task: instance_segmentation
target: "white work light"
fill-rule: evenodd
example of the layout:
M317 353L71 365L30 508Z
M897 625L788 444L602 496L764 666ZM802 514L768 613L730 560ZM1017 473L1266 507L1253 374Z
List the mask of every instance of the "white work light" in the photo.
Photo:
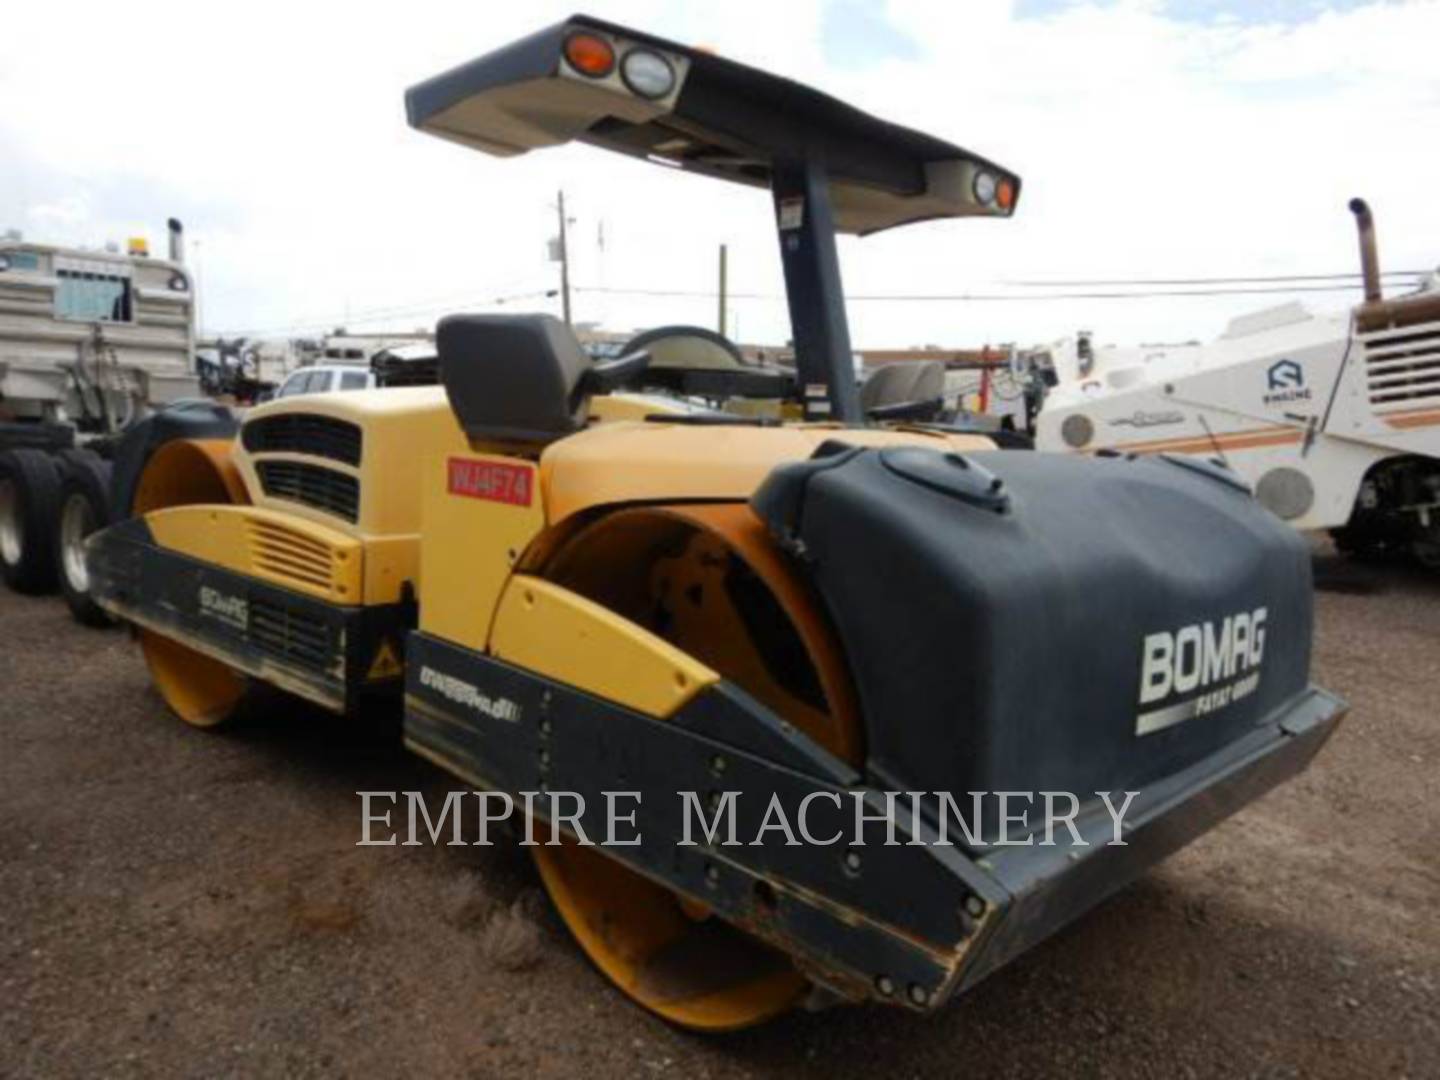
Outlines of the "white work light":
M985 205L989 205L993 203L996 195L997 183L995 176L991 173L984 171L978 171L973 181L972 188L976 200Z
M621 63L621 75L627 87L633 92L648 99L662 98L672 90L675 84L674 69L666 58L649 49L637 48L627 52Z

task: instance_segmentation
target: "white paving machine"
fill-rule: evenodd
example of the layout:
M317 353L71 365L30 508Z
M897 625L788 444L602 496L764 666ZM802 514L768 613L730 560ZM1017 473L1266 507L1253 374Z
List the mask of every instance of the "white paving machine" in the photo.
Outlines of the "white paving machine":
M1221 461L1249 484L1262 504L1299 530L1329 530L1341 552L1361 556L1407 551L1432 568L1440 568L1440 278L1433 276L1409 296L1383 298L1372 214L1362 199L1349 204L1358 224L1365 300L1348 312L1318 316L1295 302L1234 319L1220 339L1208 344L1142 348L1095 347L1084 334L1049 350L1057 378L1037 422L1037 449L1075 452L1196 455Z

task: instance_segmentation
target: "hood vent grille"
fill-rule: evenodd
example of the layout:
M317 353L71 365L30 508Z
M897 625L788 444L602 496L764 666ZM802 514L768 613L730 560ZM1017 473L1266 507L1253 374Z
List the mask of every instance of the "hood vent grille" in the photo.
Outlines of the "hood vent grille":
M362 429L352 422L316 414L296 412L261 417L244 423L241 435L244 448L251 453L283 452L303 454L325 458L353 466L359 466L362 453Z
M352 523L358 520L359 496L359 481L355 476L332 469L307 463L287 460L262 460L255 465L263 490L267 496L303 504Z
M1366 368L1367 386L1370 403L1383 413L1388 407L1440 405L1440 322L1375 332L1362 336Z

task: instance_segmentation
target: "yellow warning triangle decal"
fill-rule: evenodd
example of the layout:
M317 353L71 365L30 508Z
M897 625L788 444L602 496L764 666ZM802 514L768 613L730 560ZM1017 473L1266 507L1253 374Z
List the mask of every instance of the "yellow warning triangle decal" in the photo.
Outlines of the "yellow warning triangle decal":
M397 677L402 674L403 669L394 647L387 638L381 644L366 676L366 681L375 681Z

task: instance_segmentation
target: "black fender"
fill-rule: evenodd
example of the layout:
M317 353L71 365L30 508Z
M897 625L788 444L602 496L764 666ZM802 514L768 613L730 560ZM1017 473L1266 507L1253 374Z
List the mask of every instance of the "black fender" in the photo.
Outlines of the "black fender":
M239 427L239 420L229 407L208 401L185 401L170 406L130 426L118 439L115 445L109 494L110 498L109 521L120 521L131 517L135 491L144 468L152 454L163 445L175 439L210 439L233 438Z

